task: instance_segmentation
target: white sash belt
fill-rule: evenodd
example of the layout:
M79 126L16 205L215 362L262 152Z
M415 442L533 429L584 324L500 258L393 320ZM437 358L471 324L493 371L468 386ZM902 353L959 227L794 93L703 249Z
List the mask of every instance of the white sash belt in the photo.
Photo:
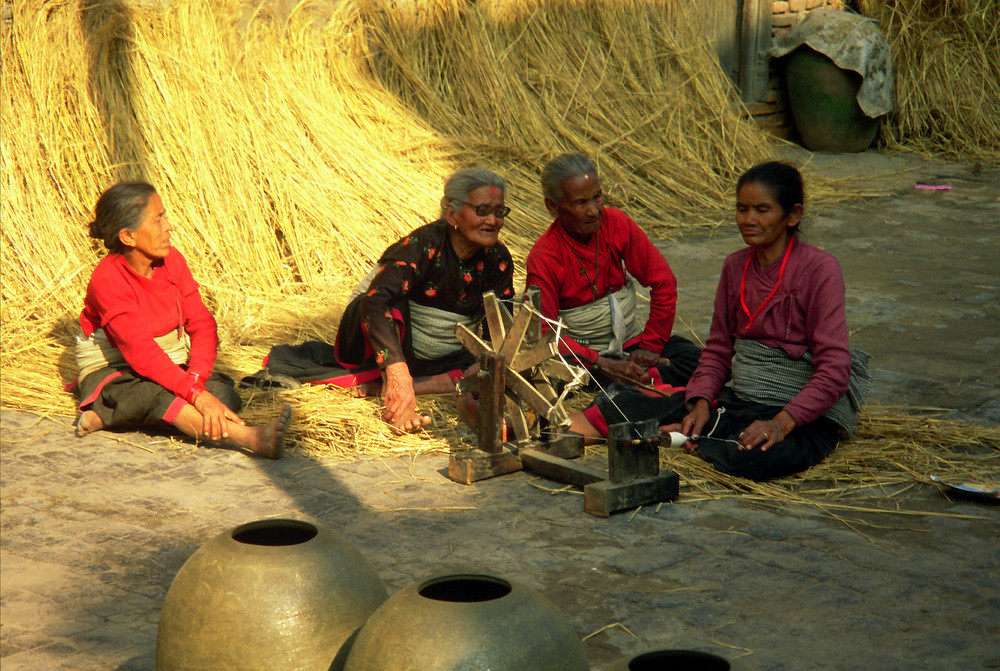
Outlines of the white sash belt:
M79 372L79 381L85 379L87 375L105 367L120 368L125 368L129 365L119 349L111 344L102 329L96 329L89 338L81 335L76 337L76 359ZM179 365L186 364L189 358L190 344L189 336L185 333L179 338L176 330L172 330L166 334L153 339L159 345L173 362Z
M566 326L567 335L582 345L598 350L601 355L622 356L624 343L640 334L641 328L636 319L636 293L634 285L630 278L621 289L587 304L572 308L560 310L559 317Z
M444 310L425 306L409 301L411 339L414 356L418 359L428 361L439 359L464 348L455 335L455 326L460 323L471 328L477 320L472 316L461 315Z

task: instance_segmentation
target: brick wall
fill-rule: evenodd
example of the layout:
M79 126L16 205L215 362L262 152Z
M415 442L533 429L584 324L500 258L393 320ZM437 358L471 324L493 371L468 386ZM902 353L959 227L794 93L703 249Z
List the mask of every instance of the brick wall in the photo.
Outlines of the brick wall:
M770 65L768 86L765 101L748 105L748 109L758 125L774 135L787 139L794 139L795 133L788 109L787 97L781 72L772 58ZM843 9L843 0L774 0L772 4L772 37L786 33L810 11L816 9Z

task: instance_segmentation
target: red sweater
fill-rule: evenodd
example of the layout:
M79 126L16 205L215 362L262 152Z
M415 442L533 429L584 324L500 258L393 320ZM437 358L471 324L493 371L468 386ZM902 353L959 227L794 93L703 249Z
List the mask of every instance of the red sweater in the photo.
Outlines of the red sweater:
M582 243L569 236L557 218L532 247L526 262L526 286L537 285L541 290L541 311L546 318L556 320L560 309L568 309L589 303L624 287L626 270L643 285L650 288L650 312L643 333L626 343L659 354L670 337L675 316L677 289L675 276L663 256L637 224L617 208L604 207L600 228L587 243ZM564 336L564 342L559 343L561 352L574 352L596 361L597 352ZM597 285L597 297L590 283L592 279Z
M80 324L84 334L89 337L97 328L103 329L110 342L120 349L125 359L136 373L152 380L181 397L191 385L188 373L172 361L153 339L183 326L192 341L187 371L207 377L213 369L218 343L216 322L201 299L198 287L181 253L172 247L167 257L153 264L153 278L145 278L134 271L123 256L109 253L95 268L88 284L84 308L80 316Z
M784 408L800 426L822 416L847 390L851 365L845 309L845 287L839 263L834 256L814 246L795 240L781 285L754 320L752 327L747 329L749 318L744 312L740 299L741 276L753 248L745 248L728 256L724 263L717 291L710 334L696 370L686 386L686 400L704 398L711 401L717 398L724 384L730 379L735 339L752 339L770 347L782 348L792 359L801 358L806 351L812 352L815 372L807 384ZM762 270L752 261L746 271L745 302L751 314L757 311L777 282L781 264L780 259Z

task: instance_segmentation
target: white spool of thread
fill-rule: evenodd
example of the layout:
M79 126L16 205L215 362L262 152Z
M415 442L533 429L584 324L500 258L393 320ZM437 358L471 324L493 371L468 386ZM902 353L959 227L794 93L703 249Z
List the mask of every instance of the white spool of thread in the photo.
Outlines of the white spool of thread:
M688 441L688 437L682 433L673 431L669 432L670 442L670 447L681 447Z

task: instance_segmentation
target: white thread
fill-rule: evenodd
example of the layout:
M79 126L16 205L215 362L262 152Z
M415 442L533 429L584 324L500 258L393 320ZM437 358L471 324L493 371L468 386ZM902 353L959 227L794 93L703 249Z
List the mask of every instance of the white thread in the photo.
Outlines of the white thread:
M529 304L525 302L524 307L533 314L538 316L540 320L548 324L556 333L556 341L566 345L567 349L578 365L580 370L574 373L574 379L571 383L567 383L567 387L560 396L558 400L563 400L569 390L577 385L582 384L582 380L585 375L590 377L601 392L607 396L608 400L618 411L623 417L627 417L624 412L607 392L599 382L590 372L579 357L568 345L561 335L564 324L561 320L550 320L536 310ZM641 437L637 429L631 424L637 437ZM563 359L563 363L572 371L571 367ZM571 384L575 386L569 388Z
M575 352L570 349L560 334L563 326L562 320L551 320L533 309L528 303L523 305L543 321L549 324L550 328L554 327L557 341L567 345L569 352L583 371L574 373L575 377L572 383L567 383L567 387L559 398L560 402L568 392L568 385L573 384L575 386L584 374L589 375L595 384L622 416L626 417L625 413L615 402L613 398L607 395L606 391L598 381L591 375ZM718 427L722 414L727 410L719 405L716 418L711 430L702 436L723 442L730 442L742 447L742 443L734 439L716 438L712 435ZM679 432L670 432L671 447L680 447L690 438ZM675 442L680 438L684 439L679 443ZM638 431L634 429L638 438ZM573 369L567 363L568 368Z
M682 447L690 438L684 434L680 432L673 432L669 432L670 442L670 447Z

